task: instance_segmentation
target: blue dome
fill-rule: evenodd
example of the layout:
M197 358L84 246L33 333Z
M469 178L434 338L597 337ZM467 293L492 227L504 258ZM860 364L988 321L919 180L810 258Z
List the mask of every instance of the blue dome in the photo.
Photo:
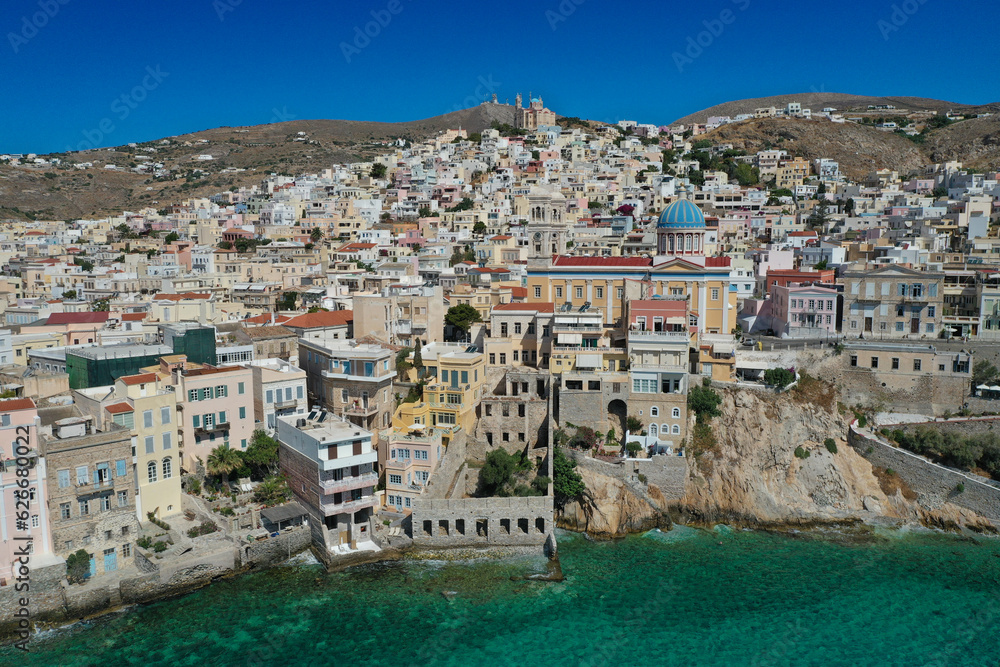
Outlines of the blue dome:
M668 206L661 215L657 224L657 229L680 229L705 228L705 216L699 207L688 199L679 199Z

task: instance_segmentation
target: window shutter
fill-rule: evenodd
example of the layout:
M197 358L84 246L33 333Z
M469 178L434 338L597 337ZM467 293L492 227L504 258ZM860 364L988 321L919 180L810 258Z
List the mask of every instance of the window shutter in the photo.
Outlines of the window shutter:
M200 416L195 414L192 418L193 427L196 428L200 427Z
M218 423L221 424L226 423L226 413L227 412L223 411L219 413L219 418Z

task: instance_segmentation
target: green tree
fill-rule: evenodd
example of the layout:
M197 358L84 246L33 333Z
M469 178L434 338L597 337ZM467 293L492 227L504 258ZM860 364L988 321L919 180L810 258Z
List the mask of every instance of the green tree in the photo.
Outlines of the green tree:
M631 441L626 444L626 450L631 457L635 457L637 453L641 451L642 447L641 443L637 441Z
M286 478L282 475L273 475L268 477L255 487L253 497L254 501L268 505L274 505L286 502L291 497L291 492L288 486Z
M556 505L562 508L567 503L581 498L586 491L586 487L581 476L576 470L576 461L566 456L561 448L555 447L553 461L553 485Z
M745 186L755 185L759 183L759 169L756 168L747 163L739 163L734 170L734 175L740 185Z
M396 357L396 372L401 376L405 374L413 365L409 360L409 356L413 351L413 349L407 347L398 351Z
M474 206L474 203L472 199L468 197L464 197L459 203L451 207L446 209L447 212L459 212L463 211L472 210Z
M721 415L721 411L719 409L722 399L714 390L707 386L696 386L689 389L688 398L688 408L696 413L698 422L704 423L708 421L713 417Z
M825 199L820 199L814 208L809 218L810 225L820 230L825 229L825 226L828 221L828 205Z
M626 420L626 428L627 432L633 434L637 434L641 433L644 425L642 421L638 417L634 416L628 416Z
M299 295L297 292L291 291L286 291L278 301L277 306L277 311L291 311L296 309L296 305Z
M420 218L431 217L433 216L432 209L428 206L421 206L418 211L418 215Z
M815 264L813 268L818 271L824 270L828 268L828 262L825 257Z
M464 332L468 332L472 324L481 321L481 315L475 308L467 304L459 304L449 308L446 314L445 322Z
M795 375L793 371L785 368L774 368L765 370L764 375L764 380L767 385L778 387L784 387L795 381Z
M318 227L314 227L310 233L310 238L312 242L317 243L323 239L324 235L323 231Z
M422 359L422 344L420 340L417 339L413 355L412 366L416 368L419 374L422 370L424 366Z
M982 384L986 384L995 380L1000 373L996 366L987 360L984 359L976 362L973 367L972 380L973 387Z
M852 216L855 210L855 203L853 198L849 198L844 207L844 211L848 216Z
M487 229L487 225L482 221L477 221L473 226L473 233L481 235L486 233Z
M94 263L88 260L78 257L74 257L74 264L81 267L84 272L89 273L93 271L95 267Z
M77 290L67 290L63 292L62 298L72 300L77 298Z
M252 434L249 445L245 451L241 453L243 462L251 468L254 473L263 478L273 473L278 465L278 458L279 442L262 429L256 429Z
M163 240L164 244L169 244L179 240L180 236L175 232L171 232L165 236Z
M387 173L387 168L384 164L376 163L372 167L369 173L369 177L376 179L384 179Z
M221 241L217 244L219 248L225 250L229 250L233 248L233 246L232 242L226 241Z
M92 312L106 312L110 311L110 300L107 298L103 298L97 300L93 302L92 307Z
M84 549L80 549L69 555L66 560L67 574L67 578L70 583L82 583L89 577L90 571L90 555Z
M497 449L490 452L487 456L483 467L480 471L477 494L482 497L505 495L510 495L507 489L512 480L514 472L521 466L521 460L502 449Z
M220 445L212 450L207 459L207 469L210 474L220 476L224 487L228 488L229 484L228 478L229 474L238 469L243 465L243 460L240 454L237 450L232 449L227 445Z

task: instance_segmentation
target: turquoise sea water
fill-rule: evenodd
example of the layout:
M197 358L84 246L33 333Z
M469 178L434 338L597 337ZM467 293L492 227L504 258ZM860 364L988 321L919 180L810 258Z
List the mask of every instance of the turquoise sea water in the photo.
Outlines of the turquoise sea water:
M316 566L288 567L220 582L193 594L34 638L29 655L0 648L0 665L183 665L220 667L228 665L846 665L1000 665L1000 540L921 533L889 533L861 540L828 535L791 536L717 529L710 532L679 527L670 533L654 532L613 543L591 543L575 535L560 535L560 556L567 580L557 584L510 579L544 569L544 560L530 558L473 562L407 561L358 567L329 575Z

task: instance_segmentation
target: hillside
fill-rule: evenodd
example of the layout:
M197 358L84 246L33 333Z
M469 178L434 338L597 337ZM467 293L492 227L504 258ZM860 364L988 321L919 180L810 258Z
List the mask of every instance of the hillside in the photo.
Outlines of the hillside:
M978 169L1000 169L1000 115L990 117L971 119L947 126L930 134L923 148L930 161L937 163L954 160L959 160L967 167Z
M68 163L93 162L94 168L83 170L0 165L0 219L22 217L45 219L67 219L105 215L149 206L161 207L188 197L206 196L234 187L259 183L264 175L271 172L293 174L319 171L334 164L369 159L390 150L386 143L399 138L415 141L425 140L443 130L461 127L472 132L482 131L495 122L513 124L513 106L483 105L423 120L399 123L334 120L297 120L250 127L223 127L142 143L134 147L124 146L53 155ZM109 163L127 169L138 163L137 155L165 165L174 175L162 180L151 175L104 169ZM211 155L213 160L196 160L200 155Z
M875 169L888 168L899 171L902 176L919 170L929 161L919 146L908 138L870 127L849 123L837 124L826 121L811 121L795 119L759 119L735 124L725 125L700 137L718 143L731 143L736 148L751 153L769 148L782 149L794 156L801 156L811 160L821 157L832 158L840 163L842 172L852 179L860 179Z
M1000 103L976 106L918 97L874 97L839 93L811 92L805 93L756 98L727 102L702 110L679 119L675 123L687 124L694 123L704 123L710 116L735 116L739 114L752 113L758 108L774 107L783 108L790 102L800 102L802 106L816 112L828 107L836 108L840 113L851 111L865 111L869 105L893 105L899 110L922 111L936 111L942 114L950 110L970 112L1000 112Z

